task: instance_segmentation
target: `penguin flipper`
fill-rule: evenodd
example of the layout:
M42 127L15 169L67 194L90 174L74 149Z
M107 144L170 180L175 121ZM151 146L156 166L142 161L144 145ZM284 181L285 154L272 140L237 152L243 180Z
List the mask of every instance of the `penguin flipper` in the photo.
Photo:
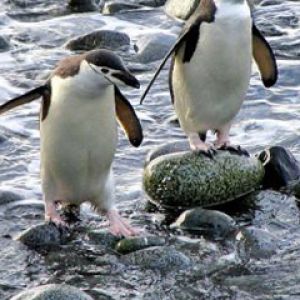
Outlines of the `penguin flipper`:
M0 114L2 114L6 112L7 111L19 106L30 102L43 96L45 91L49 89L48 88L46 85L43 85L28 92L23 95L17 97L8 101L0 106Z
M121 92L118 87L115 86L115 99L116 113L118 121L124 130L130 142L133 146L138 147L142 142L143 138L143 134L142 127L133 107L132 107L130 103Z
M216 11L216 7L214 1L210 0L201 0L200 4L191 17L189 18L184 26L182 31L177 40L163 59L143 94L139 103L142 104L147 94L161 71L169 58L178 51L181 46L185 46L185 49L183 57L183 62L189 62L191 59L196 49L199 38L199 34L201 23L204 22L210 23L214 21Z
M253 55L258 67L265 87L269 87L273 86L276 82L278 77L278 70L276 61L275 56L269 44L257 28L253 22L252 29L252 37L253 51Z

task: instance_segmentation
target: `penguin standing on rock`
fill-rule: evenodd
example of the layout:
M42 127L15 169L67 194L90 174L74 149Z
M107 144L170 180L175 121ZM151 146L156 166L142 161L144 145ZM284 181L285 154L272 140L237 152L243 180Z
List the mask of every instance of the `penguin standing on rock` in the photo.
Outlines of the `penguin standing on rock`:
M252 55L258 66L264 85L269 88L277 82L277 67L275 58L271 48L257 28L252 19L249 5L246 0L201 0L199 5L185 25L181 34L162 62L143 95L141 99L141 104L149 90L168 59L172 56L169 83L172 101L181 126L187 136L192 150L200 151L212 155L216 149L226 149L236 151L242 154L244 151L239 147L235 147L230 144L229 134L233 119L240 109L246 95L250 80ZM217 136L213 146L205 143L207 130L213 130Z
M0 113L42 97L42 105L40 118L41 142L41 171L42 183L45 205L45 218L59 225L65 225L56 209L56 203L60 202L63 206L71 204L79 205L87 200L100 212L105 212L110 222L110 229L113 234L118 235L129 236L137 234L137 230L131 227L119 214L114 206L115 194L115 188L112 169L112 164L117 144L117 127L115 115L125 131L132 145L137 147L141 144L143 137L141 126L133 108L117 87L117 85L125 85L136 88L140 87L139 82L128 70L119 57L109 50L94 50L81 55L70 56L60 61L47 83L35 89L0 106Z

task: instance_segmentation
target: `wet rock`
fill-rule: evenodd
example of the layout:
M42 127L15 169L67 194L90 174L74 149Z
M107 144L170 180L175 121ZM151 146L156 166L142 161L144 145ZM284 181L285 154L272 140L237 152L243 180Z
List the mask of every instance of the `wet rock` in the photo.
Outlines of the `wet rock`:
M98 229L96 230L92 230L87 233L89 240L96 244L99 244L110 248L114 248L116 245L121 239L121 238L116 236L112 234L107 230L103 229Z
M40 224L32 227L21 233L16 239L32 249L37 249L35 250L43 249L47 250L65 243L69 235L68 231L66 229L58 228L55 224L51 223L46 223L44 224Z
M189 0L185 1L177 0L168 0L165 6L165 10L168 15L174 18L178 18L183 20L187 20L192 14L197 6L199 5L200 1L201 0Z
M262 165L257 159L245 156L234 155L224 151L218 151L213 160L200 153L184 152L164 155L153 160L145 167L143 181L144 189L152 202L166 208L178 208L207 207L231 201L249 193L258 188L264 175L264 170Z
M20 195L10 191L0 190L0 205L3 205L12 202L18 201L23 199L24 198Z
M269 232L265 230L253 227L243 228L238 234L237 237L238 242L237 245L237 252L242 261L247 261L251 258L260 259L264 259L269 258L276 253L279 245L279 240L273 235Z
M282 1L280 0L265 0L260 2L260 6L269 6L278 5L282 4Z
M235 232L236 228L235 221L229 216L224 213L214 210L208 210L200 208L196 208L194 209L188 210L182 213L173 224L170 225L170 228L176 228L193 232L194 233L203 234L207 235L211 237L219 238L223 238L227 237Z
M295 197L286 195L276 191L270 190L264 190L257 193L252 194L245 197L245 201L253 203L257 209L254 210L254 216L252 216L251 222L254 226L266 229L273 233L277 231L281 231L290 228L298 228L300 215L297 205Z
M8 40L2 36L0 36L0 52L2 52L6 51L10 49L10 45Z
M50 284L48 285L40 286L24 291L17 295L10 300L57 300L61 299L66 300L94 300L90 296L78 289L74 287L68 285Z
M112 30L99 30L94 32L81 36L71 40L66 44L66 48L73 51L80 50L86 50L86 51L99 48L103 48L113 50L123 47L130 46L130 39L127 34Z
M166 2L166 0L139 0L139 4L152 7L158 7L164 5Z
M106 15L111 15L120 12L120 11L137 9L141 7L140 5L126 2L120 1L108 1L110 2L106 2L103 8L102 13Z
M149 236L145 237L141 237L125 238L118 242L115 248L116 251L122 254L125 254L140 250L151 247L156 246L161 246L165 245L165 239L160 237L154 236Z
M76 12L83 12L94 11L98 9L98 6L96 5L94 0L69 0L68 5L68 7L71 11Z
M158 60L162 59L167 53L170 48L171 48L172 44L176 41L176 37L173 35L161 33L156 34L144 35L137 41L137 42L136 46L138 50L138 53L136 57L137 60L142 63L147 63Z
M126 264L134 265L138 265L143 268L147 269L151 269L158 270L162 272L167 272L184 269L188 268L191 264L191 260L187 256L171 247L153 247L151 248L145 249L133 252L129 254L122 256L121 260Z
M300 182L298 181L294 182L293 182L284 189L283 191L293 195L297 198L298 198L299 201L300 197Z
M289 150L283 147L279 146L275 146L261 152L258 156L258 159L263 163L265 170L265 175L262 182L264 188L269 188L278 189L282 187L286 187L293 182L300 180L300 164Z

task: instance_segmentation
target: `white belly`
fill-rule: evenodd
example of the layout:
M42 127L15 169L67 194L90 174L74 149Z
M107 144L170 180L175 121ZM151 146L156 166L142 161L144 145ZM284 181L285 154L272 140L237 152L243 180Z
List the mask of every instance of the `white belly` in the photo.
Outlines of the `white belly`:
M105 193L110 183L111 170L111 166L115 152L117 141L117 128L115 116L114 87L111 85L103 91L99 91L99 95L93 98L88 95L84 98L80 97L70 89L64 92L62 86L58 95L56 88L52 94L50 110L46 119L41 124L41 170L44 194L46 199L55 200L77 204L87 201L95 201Z
M172 80L175 102L175 109L182 127L186 133L195 132L205 132L209 129L217 129L230 122L235 116L239 110L246 94L250 80L251 70L252 49L251 40L251 20L249 8L245 4L241 5L235 5L221 4L217 11L214 23L203 23L200 28L200 38L195 52L190 62L183 64L181 58L184 48L176 56L173 73Z

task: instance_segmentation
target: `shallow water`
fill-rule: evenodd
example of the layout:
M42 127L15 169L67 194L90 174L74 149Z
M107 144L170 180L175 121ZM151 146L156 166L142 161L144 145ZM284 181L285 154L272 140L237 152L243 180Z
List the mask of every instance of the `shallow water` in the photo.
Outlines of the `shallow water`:
M35 224L40 223L43 217L43 208L39 172L39 103L34 102L22 108L10 112L0 117L0 190L14 192L24 200L0 206L0 298L5 300L26 287L43 283L66 282L98 294L97 299L110 299L101 289L117 299L181 299L186 296L192 299L268 299L300 299L300 242L299 215L295 203L282 204L280 201L270 205L270 216L274 211L276 224L268 224L265 215L260 220L259 210L254 212L254 223L259 227L271 229L281 240L286 241L280 251L269 260L255 260L242 267L228 267L221 272L207 271L207 277L196 270L162 275L150 270L144 271L136 267L126 267L116 259L113 265L96 266L98 273L79 272L77 264L62 265L55 257L56 264L48 257L40 256L8 238ZM162 8L137 10L113 16L103 16L98 13L69 14L64 7L65 1L35 1L33 6L29 0L25 8L12 4L19 1L3 1L0 5L0 34L9 40L11 47L9 51L0 52L0 103L40 84L59 59L70 52L64 49L64 44L73 37L99 29L113 29L128 33L131 39L130 51L121 53L126 61L132 61L134 44L142 34L161 32L176 34L180 24L166 17ZM232 141L245 147L254 153L270 145L281 145L287 147L300 159L300 32L299 28L300 2L281 0L265 6L258 6L255 16L259 27L263 27L278 58L279 80L276 86L269 90L263 88L258 73L254 71L246 100L232 128ZM144 158L147 152L160 144L185 138L182 131L168 120L173 114L167 86L167 70L163 71L143 106L138 105L139 99L158 62L145 66L130 62L132 69L152 69L138 74L142 87L140 91L132 90L125 91L130 100L134 104L143 124L145 136L144 144L138 150L130 146L121 130L118 150L114 164L119 208L137 224L153 233L160 216L143 211L145 201L141 188L141 178ZM206 253L193 238L185 247L176 246L193 259L196 266L209 265L232 251L232 247L217 243L209 246ZM85 205L83 211L83 219L92 226L104 228L106 224L104 218L99 218ZM78 245L78 260L92 270L91 264L79 250L88 248L84 242ZM96 250L92 247L91 255L97 256Z

